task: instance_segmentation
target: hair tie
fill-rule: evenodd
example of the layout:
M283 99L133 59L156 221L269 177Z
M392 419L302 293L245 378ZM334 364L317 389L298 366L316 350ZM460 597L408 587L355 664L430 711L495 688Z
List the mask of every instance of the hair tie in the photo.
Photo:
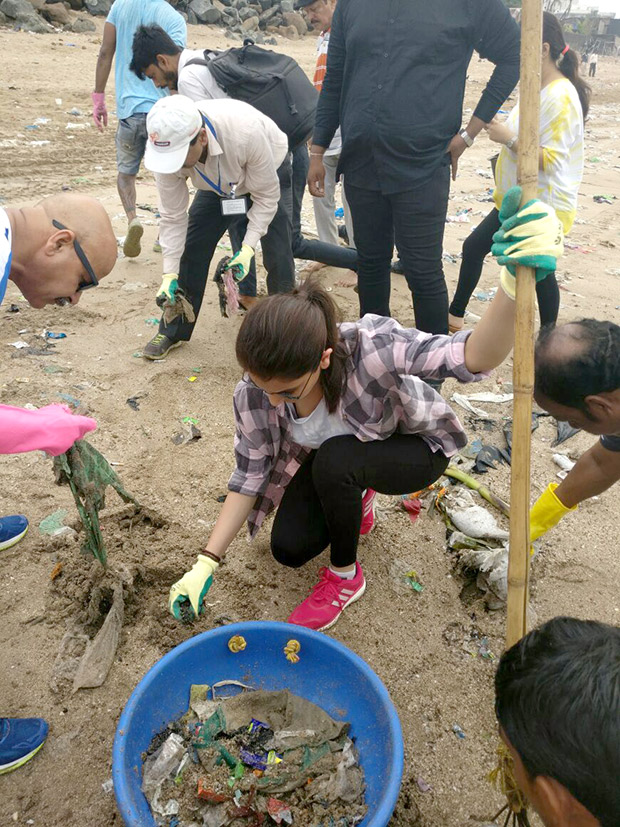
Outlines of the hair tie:
M561 57L565 56L565 55L569 50L570 48L568 44L567 43L561 53Z

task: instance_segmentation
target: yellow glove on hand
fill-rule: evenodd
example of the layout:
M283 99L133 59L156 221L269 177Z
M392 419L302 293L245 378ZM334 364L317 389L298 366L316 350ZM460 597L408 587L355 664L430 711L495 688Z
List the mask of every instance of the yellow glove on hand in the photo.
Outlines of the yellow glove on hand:
M530 542L535 541L553 527L569 512L576 510L577 506L569 508L564 505L555 494L555 489L559 486L555 483L550 483L547 488L532 507L530 513Z
M176 619L183 619L181 608L184 602L189 601L195 618L203 611L203 600L212 584L213 576L219 565L216 561L200 553L195 564L184 576L171 587L169 597L169 609Z
M174 304L176 293L178 289L178 274L174 273L164 274L164 275L156 297L156 302L159 307L163 307L166 302Z
M254 255L254 248L244 243L241 248L229 261L224 269L231 270L235 281L239 282L246 278L250 271L251 262Z

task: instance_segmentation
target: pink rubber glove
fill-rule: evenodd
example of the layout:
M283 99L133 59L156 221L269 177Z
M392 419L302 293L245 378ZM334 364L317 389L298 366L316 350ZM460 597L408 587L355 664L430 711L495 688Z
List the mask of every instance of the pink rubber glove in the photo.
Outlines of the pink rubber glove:
M64 453L79 439L97 427L96 421L91 418L73 414L69 406L54 404L34 410L4 405L0 405L0 454L20 453L36 450L42 450L54 456Z
M100 131L103 131L103 127L108 125L108 115L105 100L105 92L97 93L99 92L92 92L91 96L93 104L93 121Z

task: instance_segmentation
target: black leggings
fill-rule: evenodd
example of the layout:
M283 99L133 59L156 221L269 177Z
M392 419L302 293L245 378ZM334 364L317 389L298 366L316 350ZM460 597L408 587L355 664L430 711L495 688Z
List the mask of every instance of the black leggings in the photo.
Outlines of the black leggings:
M492 236L500 229L499 213L497 209L493 209L472 232L464 242L462 252L462 260L457 288L453 299L451 303L449 312L456 317L463 317L470 299L479 281L485 256L490 252L492 244ZM536 283L536 291L540 316L541 326L554 325L558 317L560 299L558 285L554 272L542 281Z
M448 460L441 451L433 452L427 443L418 435L394 434L386 440L363 442L353 435L330 438L308 457L287 487L275 518L271 536L272 553L278 562L290 567L300 567L321 553L331 544L331 564L337 567L350 566L355 562L362 516L362 491L367 488L386 494L401 494L419 490L437 480L447 466Z

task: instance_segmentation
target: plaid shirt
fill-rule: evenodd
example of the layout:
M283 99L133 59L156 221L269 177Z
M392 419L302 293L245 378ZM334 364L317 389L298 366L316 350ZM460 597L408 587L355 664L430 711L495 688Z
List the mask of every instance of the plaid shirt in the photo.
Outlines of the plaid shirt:
M347 356L347 381L337 412L351 425L354 435L362 441L384 440L395 432L420 435L434 451L440 451L449 457L467 444L467 436L458 418L447 402L423 380L453 377L462 382L478 381L488 374L472 374L465 366L465 343L471 331L459 333L453 336L433 335L401 327L394 319L369 314L357 322L340 324L339 331ZM236 386L233 403L236 422L235 448L236 468L229 481L229 490L258 498L248 520L249 535L253 538L265 517L279 505L286 487L310 452L292 441L287 406L283 403L274 408L269 402L267 394L243 379Z

